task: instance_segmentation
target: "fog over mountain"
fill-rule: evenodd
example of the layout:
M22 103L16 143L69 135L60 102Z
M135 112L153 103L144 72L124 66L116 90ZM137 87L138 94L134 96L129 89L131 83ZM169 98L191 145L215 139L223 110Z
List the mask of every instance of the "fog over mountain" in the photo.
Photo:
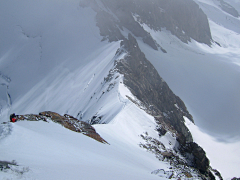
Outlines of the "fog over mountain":
M239 177L240 119L240 82L240 0L75 0L67 1L51 0L9 0L0 2L0 151L0 179L80 179L150 179L229 179ZM9 115L16 113L16 123L9 122Z

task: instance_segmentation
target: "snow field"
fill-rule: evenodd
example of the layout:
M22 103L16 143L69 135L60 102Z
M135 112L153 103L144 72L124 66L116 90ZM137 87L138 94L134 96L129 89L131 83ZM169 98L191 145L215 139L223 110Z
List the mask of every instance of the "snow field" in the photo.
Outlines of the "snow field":
M240 173L239 169L240 165L239 154L240 142L227 143L219 141L213 137L201 131L201 129L195 125L186 117L184 117L186 126L187 126L191 133L193 137L193 140L199 144L205 151L207 155L207 156L210 160L210 163L212 167L220 171L221 174L224 179L229 179L229 180L234 177L240 177Z

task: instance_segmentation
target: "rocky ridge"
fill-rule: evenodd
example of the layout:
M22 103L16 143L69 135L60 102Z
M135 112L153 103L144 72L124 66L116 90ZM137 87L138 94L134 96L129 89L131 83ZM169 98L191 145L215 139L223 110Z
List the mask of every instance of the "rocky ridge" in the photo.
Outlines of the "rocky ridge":
M193 123L193 119L182 100L172 92L165 81L161 78L156 70L141 51L136 40L130 33L128 39L124 39L121 43L121 46L116 53L119 55L122 53L126 54L123 59L115 61L114 69L110 71L107 79L110 81L114 77L114 73L118 73L124 76L123 82L137 99L137 101L127 97L132 101L149 114L154 117L157 124L156 129L158 132L160 137L166 134L166 132L171 132L179 143L172 150L168 151L165 149L160 150L158 147L159 143L151 146L147 143L141 147L149 147L146 149L158 149L155 153L161 156L177 157L177 159L182 158L185 166L191 167L195 168L204 179L215 179L210 167L208 159L204 150L192 140L192 136L185 124L184 116L189 118ZM177 153L175 156L173 152Z
M47 111L39 113L39 115L33 114L20 115L16 115L17 122L18 121L25 121L23 120L32 121L46 121L44 122L52 121L56 123L60 124L66 128L71 130L75 132L81 133L98 141L105 144L108 144L108 142L103 139L96 131L94 128L94 127L87 123L79 120L70 115L66 114L63 116L57 113L49 111Z
M122 59L115 63L115 68L119 73L124 75L124 84L128 87L131 92L141 103L137 104L142 107L150 114L155 117L156 121L160 124L165 124L160 127L159 132L161 135L164 129L173 130L177 135L178 139L181 144L192 142L192 138L191 134L188 130L184 124L183 116L187 117L193 121L192 117L187 110L185 105L180 98L173 93L165 81L161 78L156 70L150 62L146 59L145 55L141 51L135 38L130 34L129 34L128 38L121 42L121 49L116 53L123 53L125 50L128 54Z

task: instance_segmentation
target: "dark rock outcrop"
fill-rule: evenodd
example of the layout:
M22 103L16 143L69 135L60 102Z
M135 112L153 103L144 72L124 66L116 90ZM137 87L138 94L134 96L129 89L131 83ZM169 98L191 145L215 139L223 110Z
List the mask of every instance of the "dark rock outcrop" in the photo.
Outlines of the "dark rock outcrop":
M195 143L189 143L189 144L185 146L185 150L182 150L182 155L186 155L184 156L192 159L187 161L186 162L186 158L183 156L179 156L179 152L165 147L164 144L157 139L150 136L149 136L147 132L144 132L146 133L140 135L146 143L140 143L139 146L154 154L156 158L160 160L161 161L169 162L171 168L163 174L172 174L171 178L176 179L180 178L183 179L189 179L187 178L196 179L211 180L215 180L215 177L216 176L218 176L220 180L222 180L220 174L217 170L213 170L212 168L207 165L206 167L204 163L208 164L208 159L206 158L204 150ZM160 171L156 170L152 172L157 175ZM165 176L168 178L171 176ZM212 171L215 175L215 176L212 173Z
M21 120L34 121L42 121L40 120L47 122L50 120L56 123L58 123L65 127L66 128L76 132L78 132L90 137L102 143L106 143L108 144L96 131L91 125L85 122L81 121L77 119L72 116L66 114L63 116L62 116L57 113L49 111L47 111L39 113L39 115L32 114L22 115L17 115L16 117L17 121Z
M230 180L240 180L240 178L237 178L235 177Z
M193 159L193 166L198 169L199 169L200 172L204 174L208 169L209 167L209 161L204 150L196 143L194 142L190 142L192 143L188 143L184 148L183 154L184 153L190 153L188 154L192 155Z
M0 169L1 171L6 169L10 169L11 164L12 165L17 166L16 162L14 161L11 162L7 161L0 161Z

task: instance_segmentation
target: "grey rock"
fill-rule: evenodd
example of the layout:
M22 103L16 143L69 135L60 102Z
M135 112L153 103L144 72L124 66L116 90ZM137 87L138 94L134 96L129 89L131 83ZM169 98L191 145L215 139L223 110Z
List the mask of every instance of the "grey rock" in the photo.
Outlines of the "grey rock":
M11 162L7 161L0 161L0 169L1 171L5 169L10 169L11 164L12 165L17 166L16 162L14 161Z
M115 41L124 39L121 31L124 27L131 32L134 36L142 38L144 42L157 51L159 46L161 50L166 53L164 49L157 44L150 34L144 30L141 24L147 24L152 29L160 32L162 28L165 28L182 41L186 43L190 41L191 38L201 43L211 45L212 38L207 17L197 4L192 0L147 0L101 0L101 6L94 0L82 0L80 4L83 7L89 6L97 12L96 19L98 28L99 27L101 36L103 36L103 40Z
M200 170L200 172L204 174L205 173L206 173L209 168L209 161L204 150L196 143L194 142L190 142L192 143L189 143L185 146L184 151L185 153L189 153L193 155L193 161L192 159L193 166Z

